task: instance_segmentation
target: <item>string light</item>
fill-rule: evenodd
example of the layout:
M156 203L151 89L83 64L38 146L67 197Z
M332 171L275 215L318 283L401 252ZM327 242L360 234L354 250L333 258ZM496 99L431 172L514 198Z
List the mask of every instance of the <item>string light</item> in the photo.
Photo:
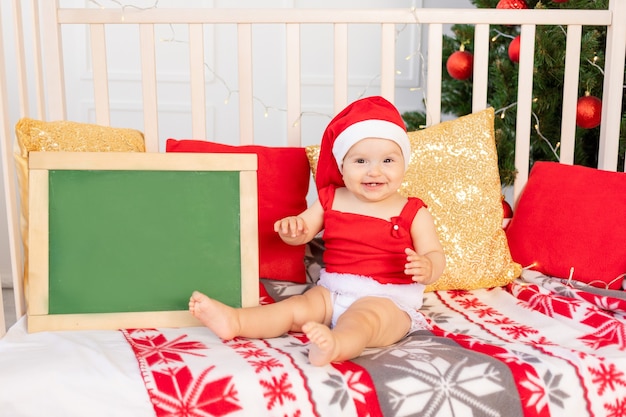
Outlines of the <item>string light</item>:
M418 56L420 80L420 84L409 88L410 92L420 91L424 91L423 83L426 78L425 72L424 57L421 50L421 43L418 43L418 49L405 58L408 61ZM224 104L228 105L233 94L238 94L240 90L232 89L225 79L218 75L206 62L204 66L212 75L227 91L227 96L224 100ZM158 8L160 0L154 0L153 4L145 7L142 7L130 4L126 4L119 0L108 0L112 3L116 5L124 12L126 9L131 8L138 10L146 10ZM269 117L270 111L286 112L287 109L270 106L254 95L252 99L263 106L264 117ZM159 40L164 43L188 43L188 41L180 40L177 36L174 26L170 23L169 27L171 34L169 37L160 38ZM373 84L382 76L378 74L371 78L358 95L357 93L357 98L361 98L365 96ZM298 126L302 118L306 115L324 116L331 119L332 115L316 112L311 112L303 111L291 126ZM397 41L401 34L409 25L405 24L395 31L395 41ZM419 19L416 12L417 8L413 5L410 10L416 24L420 24ZM102 9L107 7L97 0L89 0L89 3L93 4ZM402 71L395 69L395 75L401 75ZM122 16L122 21L124 20L124 16ZM425 96L423 101L426 102Z
M499 31L497 29L493 29L494 32L496 32L496 35L490 39L492 40L490 41L494 42L500 37L505 37L511 39L515 39L515 36L510 35Z
M124 14L127 8L131 8L142 11L145 10L154 9L158 7L159 0L154 0L154 2L151 6L143 7L138 6L130 4L125 4L118 0L109 0L110 2L119 6L122 11L121 21L124 22L125 18ZM96 0L89 0L90 3L94 4L102 9L105 9L105 6L100 3Z
M577 281L573 279L574 267L571 267L569 275L567 279L563 279L562 281L565 281L564 284L572 288L583 288L587 287L602 288L608 290L616 283L620 281L626 279L626 273L619 275L607 283L607 282L600 280L592 280L587 282Z
M406 62L418 58L419 71L419 84L408 88L409 92L424 92L425 88L423 83L426 78L425 58L421 50L422 43L418 43L418 48L405 57ZM227 96L224 100L225 105L229 105L231 96L240 92L230 87L227 81L218 74L212 67L205 63L205 68L226 90ZM561 143L554 145L542 134L537 113L531 112L535 122L533 126L538 136L547 144L554 155L558 159L557 151ZM126 4L119 0L108 0L118 6L123 12L127 9L146 10L158 8L160 0L155 0L151 5L143 7L130 4ZM271 111L286 112L286 109L268 105L257 96L253 96L253 100L262 106L264 117L268 118ZM171 23L168 27L171 33L169 37L159 38L162 43L188 43L188 41L178 39L174 26ZM357 96L358 99L364 97L375 82L381 78L379 73L370 79ZM302 118L306 115L324 116L330 119L331 115L315 112L306 112L302 111L293 123L293 127L298 126ZM516 106L518 102L514 102L495 111L496 114L500 114L501 119L505 119L507 110ZM514 40L514 36L504 33L496 29L492 29L496 34L490 39L493 43L502 36ZM413 6L409 9L416 25L421 25L417 7ZM592 60L586 61L604 74L603 69L596 63L600 58L596 55ZM406 24L395 31L395 41L399 40L400 34L410 26ZM89 0L89 2L103 9L106 7L97 0ZM402 71L395 69L396 75L401 75ZM566 34L565 28L559 24L560 29ZM428 108L425 95L423 99L427 110ZM462 43L462 47L471 41L467 40ZM533 102L537 102L537 98L533 98Z
M125 4L118 0L107 0L116 5L123 11L124 11L128 8L132 8L138 10L145 10L154 9L158 7L158 4L160 0L154 0L154 2L151 6L143 7L138 6L130 4ZM94 4L102 9L103 9L107 8L96 0L89 0L89 4L90 3Z
M532 117L533 117L535 122L533 127L539 137L546 143L557 160L559 159L558 150L560 146L560 141L554 147L550 140L543 135L540 128L540 120L535 112L531 112ZM500 114L500 119L505 119L506 111L511 108L517 106L517 101L499 109L495 110L495 115ZM532 99L533 103L538 103L538 98L536 97Z
M604 71L603 68L598 65L597 62L599 59L600 58L596 55L594 55L593 60L591 60L587 59L587 62L591 65L599 70L602 75L604 75Z

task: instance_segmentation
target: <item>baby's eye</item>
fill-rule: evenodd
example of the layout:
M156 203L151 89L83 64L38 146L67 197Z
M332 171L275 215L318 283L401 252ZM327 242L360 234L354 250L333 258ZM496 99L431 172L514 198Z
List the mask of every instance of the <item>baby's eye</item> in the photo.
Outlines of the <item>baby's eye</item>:
M386 158L385 160L384 158L384 163L388 163L393 162L393 158Z
M361 164L365 163L365 159L363 158L357 158L355 162L359 164Z

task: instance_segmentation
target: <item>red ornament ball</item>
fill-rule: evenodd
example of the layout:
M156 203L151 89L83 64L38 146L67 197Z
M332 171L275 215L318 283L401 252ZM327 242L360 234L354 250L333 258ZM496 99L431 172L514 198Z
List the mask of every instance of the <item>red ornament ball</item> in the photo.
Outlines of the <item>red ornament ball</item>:
M469 51L460 50L451 54L446 62L446 68L450 76L455 79L460 80L466 80L471 77L473 70L473 56Z
M525 1L523 0L501 0L497 3L496 8L499 9L527 9L529 8Z
M578 126L585 129L591 129L597 127L601 122L602 103L600 99L594 96L588 95L579 98L577 105L576 120L577 127Z
M520 46L520 37L518 34L510 43L508 49L508 54L511 61L517 63L519 62Z
M513 217L513 211L511 206L503 197L502 201L503 211L503 218L505 219L509 219Z
M513 216L513 210L510 204L503 197L502 199L503 217L502 228L505 229L507 228Z

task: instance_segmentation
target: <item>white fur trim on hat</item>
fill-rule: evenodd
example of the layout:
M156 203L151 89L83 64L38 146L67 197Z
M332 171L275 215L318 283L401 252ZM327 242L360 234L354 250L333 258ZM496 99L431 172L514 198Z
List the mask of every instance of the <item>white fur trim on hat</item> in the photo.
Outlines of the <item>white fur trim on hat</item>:
M345 129L337 136L333 145L332 152L341 173L342 172L343 160L349 149L358 142L366 138L379 138L391 140L398 144L401 149L404 159L405 165L405 169L408 167L411 155L410 144L406 131L398 125L390 121L375 119L370 119L352 124Z

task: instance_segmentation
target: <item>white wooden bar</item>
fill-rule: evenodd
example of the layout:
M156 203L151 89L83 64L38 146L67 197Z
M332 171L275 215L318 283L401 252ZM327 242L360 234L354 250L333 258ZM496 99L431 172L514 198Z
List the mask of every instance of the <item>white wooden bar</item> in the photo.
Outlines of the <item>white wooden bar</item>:
M193 24L189 26L189 45L190 67L190 83L191 105L192 127L192 135L196 138L206 138L206 104L204 54L203 25L199 24Z
M398 23L487 24L492 23L513 25L526 24L548 25L561 24L565 25L574 24L601 25L611 25L612 13L606 10L539 10L465 9L461 12L452 12L448 9L425 8L414 11L401 8L377 9L247 9L202 8L196 9L166 9L152 8L147 10L91 9L60 9L58 15L59 23L161 23L168 24L185 23L185 24L210 22L215 23L342 23Z
M19 92L19 96L22 98L19 102L20 110L20 114L28 114L29 104L29 99L27 91L27 87L26 70L24 36L23 22L21 20L14 23L14 32L16 40L16 65L17 69L16 73ZM13 13L18 16L22 15L22 9L21 2L17 1L13 1Z
M158 104L156 87L157 85L156 68L154 25L150 24L140 24L141 63L144 122L144 131L146 151L151 152L159 152L158 133Z
M519 71L518 80L517 114L516 125L515 165L518 172L514 186L513 197L516 202L527 180L529 171L530 141L530 134L531 124L534 125L534 121L531 117L532 113L532 94L534 63L534 44L536 25L525 24L521 27Z
M253 141L253 128L254 124L253 109L254 104L253 100L252 49L252 31L250 23L238 24L238 57L239 79L239 105L240 119L239 126L240 144L251 144Z
M619 121L623 112L622 105L624 86L624 64L626 52L626 25L610 25L607 30L606 60L605 64L602 107L602 122L600 128L600 135L598 168L609 170L616 170L618 155L620 126ZM626 19L626 2L622 0L611 0L609 4L610 9L615 13L614 19L621 19L622 24Z
M37 97L36 102L36 106L35 117L39 119L45 119L45 98L46 96L44 88L44 72L41 54L31 54L33 62L34 80L35 97ZM39 14L35 12L39 9L38 0L32 0L32 20L33 50L40 51L42 47L41 42L41 26L39 16ZM24 50L19 53L24 54Z
M287 146L301 146L301 125L300 121L301 113L301 59L300 24L288 23L286 26L286 54L290 59L287 60L287 69L286 67L287 80Z
M429 126L440 123L441 119L441 87L442 66L443 24L431 24L429 27L427 77L426 106L426 125Z
M8 103L6 77L0 77L0 128L3 128L0 132L4 139L0 144L0 148L2 157L3 177L3 185L7 191L10 182L14 177L11 173L10 155L12 154L12 143L5 139L10 137ZM4 336L6 325L5 321L3 297L0 294L0 337ZM0 68L6 68L4 46L4 41L2 32L0 32ZM13 214L17 214L16 205L7 203L8 218ZM12 218L8 225L10 234L16 226L16 222L17 218ZM14 262L11 269L15 279L19 275L16 270L17 266ZM14 243L9 247L12 250L18 247ZM11 253L11 260L15 259L13 253ZM0 6L0 18L2 15L2 9Z
M95 24L90 26L92 63L94 84L94 97L96 116L96 123L101 125L110 126L109 90L108 83L107 58L106 54L107 48L105 34L105 28L103 24Z
M475 112L485 109L487 105L488 79L489 59L490 38L489 33L489 25L485 24L480 24L475 27L474 44L474 66L473 71L472 110Z
M348 83L348 32L346 24L335 24L334 27L334 85L334 114L338 113L347 105Z
M562 114L563 118L561 126L560 158L560 162L569 164L573 164L574 160L575 137L576 129L575 124L568 122L576 119L576 107L578 96L578 91L571 88L565 88L563 92L563 107ZM564 85L578 85L579 76L582 27L581 25L569 25L567 29L566 51L564 81Z
M396 72L395 63L395 24L383 24L381 28L381 83L380 94L391 102L395 102L395 76Z
M45 104L47 120L66 120L66 104L64 86L65 88L61 41L61 35L58 21L52 18L48 18L42 20L42 48L41 52L45 62L45 69L44 73L45 77L46 93L41 99ZM58 16L57 10L58 6L58 0L50 0L41 2L41 14L44 16Z

